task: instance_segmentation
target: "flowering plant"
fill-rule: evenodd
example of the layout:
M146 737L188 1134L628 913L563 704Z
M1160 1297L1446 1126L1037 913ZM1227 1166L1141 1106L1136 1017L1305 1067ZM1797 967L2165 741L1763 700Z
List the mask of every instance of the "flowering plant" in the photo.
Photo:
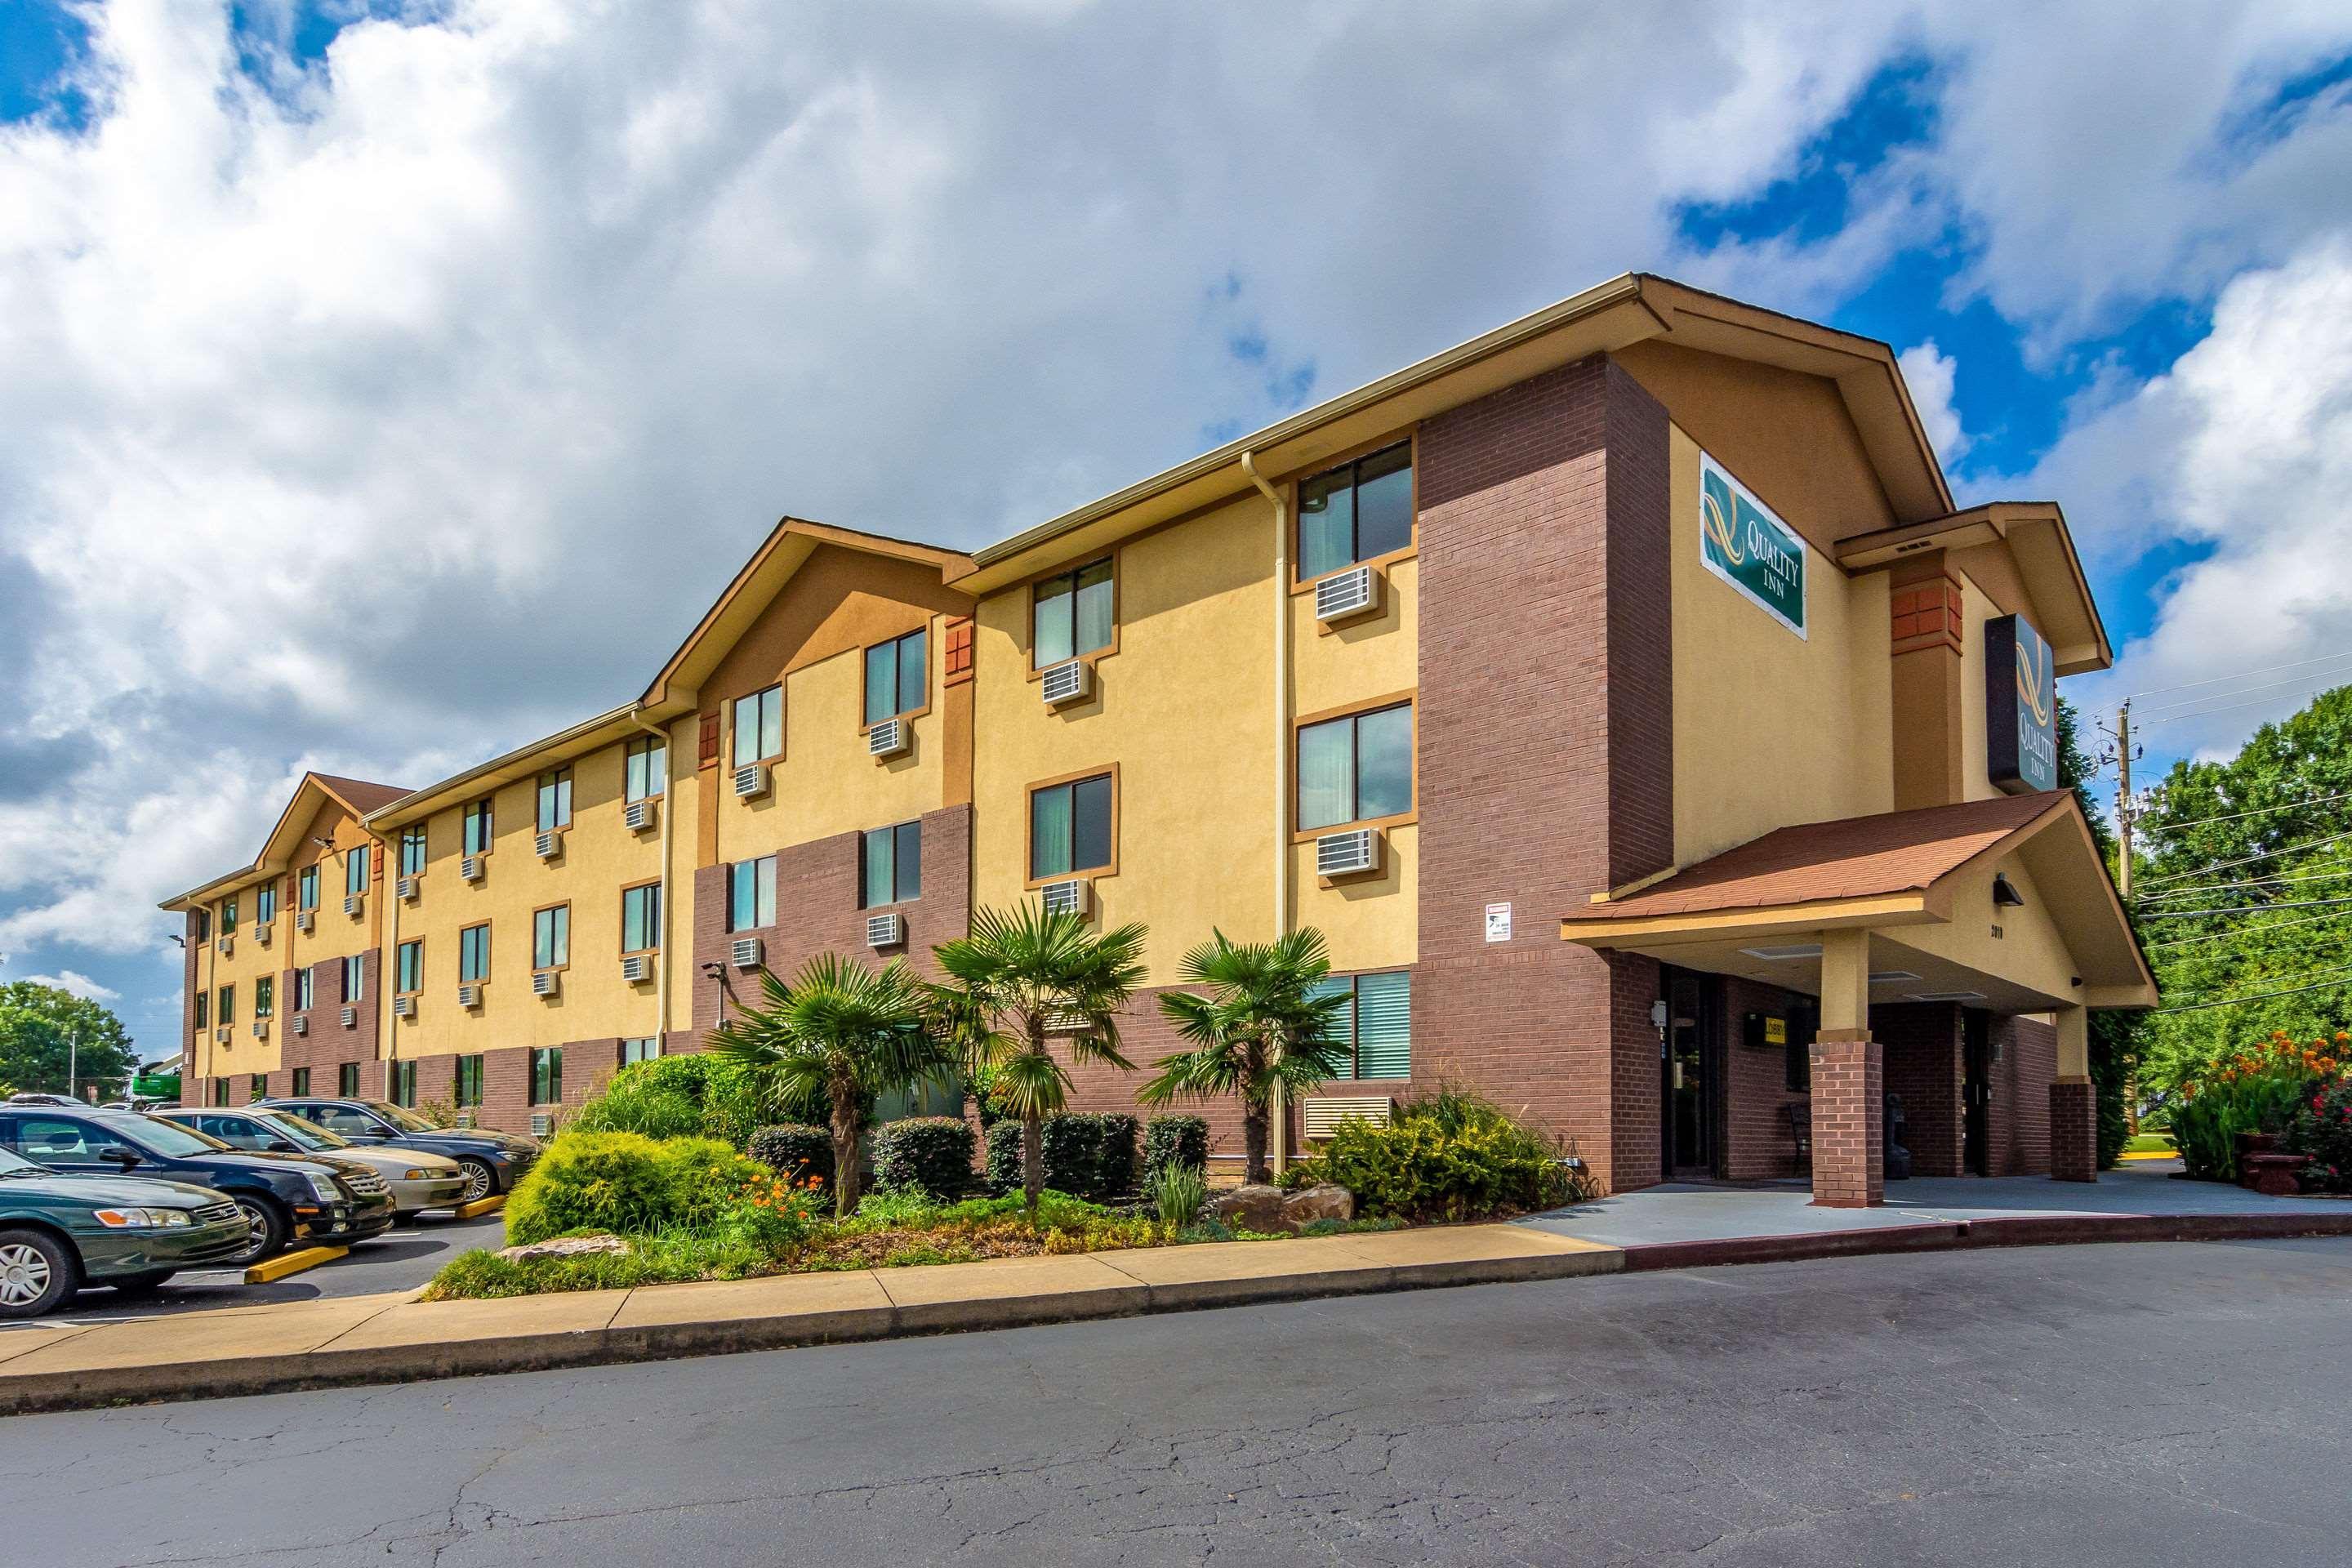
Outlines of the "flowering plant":
M2345 1089L2346 1067L2352 1062L2352 1033L2343 1032L2302 1043L2279 1030L2262 1045L2225 1056L2181 1086L2181 1099L2172 1116L2172 1129L2189 1176L2216 1180L2237 1179L2237 1135L2252 1131L2296 1139L2305 1120L2317 1114L2312 1102ZM2350 1170L2352 1162L2336 1162Z

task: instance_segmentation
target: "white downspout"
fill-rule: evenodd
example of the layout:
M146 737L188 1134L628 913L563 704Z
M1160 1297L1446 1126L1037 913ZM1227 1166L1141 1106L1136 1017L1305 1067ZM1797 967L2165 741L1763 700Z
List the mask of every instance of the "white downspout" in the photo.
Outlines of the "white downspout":
M664 770L659 836L661 866L658 883L661 910L661 952L656 973L658 1020L655 1045L656 1056L666 1054L666 1042L670 1022L671 973L674 948L671 939L674 907L671 894L674 800L671 763L668 753L670 738L667 731L646 723L641 716L641 709L633 707L628 716L633 725L661 741Z
M383 899L388 910L387 934L380 952L378 981L383 1063L386 1066L381 1090L385 1100L394 1100L391 1068L397 1060L397 1036L400 1018L394 1005L398 985L400 900L396 893L401 874L398 837L383 840L387 852L387 864L393 874L384 886L374 888L375 895Z
M1290 930L1292 852L1289 831L1292 702L1289 557L1289 535L1286 508L1282 493L1259 475L1253 451L1244 450L1239 460L1243 472L1272 505L1275 517L1273 683L1276 738L1274 809L1274 930L1277 940ZM1287 1125L1286 1098L1278 1084L1273 1095L1270 1163L1272 1173L1279 1179L1286 1165Z

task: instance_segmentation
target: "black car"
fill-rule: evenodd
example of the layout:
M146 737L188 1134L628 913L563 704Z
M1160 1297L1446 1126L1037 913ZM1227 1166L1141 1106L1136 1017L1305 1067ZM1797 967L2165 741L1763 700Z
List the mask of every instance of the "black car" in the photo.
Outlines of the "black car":
M541 1144L529 1137L490 1130L439 1126L409 1109L377 1100L290 1098L258 1101L260 1108L289 1110L353 1142L421 1150L450 1156L465 1168L467 1183L464 1201L470 1202L509 1192L541 1156Z
M173 1122L126 1112L0 1105L0 1147L59 1173L149 1178L213 1189L237 1204L249 1226L247 1245L231 1262L244 1268L280 1251L299 1233L320 1241L352 1242L377 1235L391 1226L395 1205L383 1177L365 1166L320 1156L241 1151Z

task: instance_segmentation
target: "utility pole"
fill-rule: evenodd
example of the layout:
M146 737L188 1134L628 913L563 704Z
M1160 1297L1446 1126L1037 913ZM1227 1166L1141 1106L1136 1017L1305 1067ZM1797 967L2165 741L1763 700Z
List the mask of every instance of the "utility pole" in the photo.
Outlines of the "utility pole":
M2133 757L2128 698L2120 706L2117 717L2117 754L2119 769L2119 787L2117 808L2120 846L2118 889L2121 897L2127 906L2131 897L2135 801L2132 794L2131 769Z
M78 1044L79 1031L78 1025L68 1029L69 1056L68 1060L68 1099L78 1099Z

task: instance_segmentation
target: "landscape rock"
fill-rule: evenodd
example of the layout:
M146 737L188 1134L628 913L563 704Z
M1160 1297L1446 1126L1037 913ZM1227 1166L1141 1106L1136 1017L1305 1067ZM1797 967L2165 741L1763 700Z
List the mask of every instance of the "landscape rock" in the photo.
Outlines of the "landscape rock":
M628 1254L632 1249L628 1241L617 1235L556 1237L536 1243L505 1247L496 1254L499 1258L515 1261L601 1254Z
M1353 1194L1344 1186L1327 1184L1303 1189L1286 1195L1282 1205L1281 1216L1290 1228L1297 1229L1314 1222L1327 1220L1348 1222L1356 1217Z
M1284 1209L1286 1195L1281 1189L1268 1184L1249 1184L1213 1194L1204 1209L1205 1215L1234 1228L1266 1233L1290 1228L1285 1223Z

